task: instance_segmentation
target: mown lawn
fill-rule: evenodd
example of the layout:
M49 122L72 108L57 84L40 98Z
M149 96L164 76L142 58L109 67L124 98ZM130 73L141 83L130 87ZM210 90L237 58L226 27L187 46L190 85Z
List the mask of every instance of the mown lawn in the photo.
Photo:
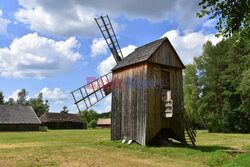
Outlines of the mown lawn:
M144 166L196 166L242 166L246 166L250 164L250 153L246 153L233 156L223 152L220 150L229 149L239 149L250 150L250 134L235 134L209 133L206 131L198 131L196 147L144 147L134 143L132 145L122 144L119 141L115 142L110 141L110 131L106 129L91 129L89 130L50 130L47 132L0 132L0 167L5 166L9 167L14 166L98 166Z

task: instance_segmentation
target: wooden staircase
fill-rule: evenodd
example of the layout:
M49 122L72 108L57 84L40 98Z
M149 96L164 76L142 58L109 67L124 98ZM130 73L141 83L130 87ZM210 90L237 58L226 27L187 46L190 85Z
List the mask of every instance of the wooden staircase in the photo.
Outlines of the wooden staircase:
M192 124L191 120L184 107L185 106L182 106L183 110L183 124L185 132L185 140L186 144L195 146L196 138L196 133L197 133L193 125Z
M110 72L96 79L77 89L71 92L72 95L79 112L82 111L86 110L90 108L100 101L112 92L112 76L111 78L112 73Z

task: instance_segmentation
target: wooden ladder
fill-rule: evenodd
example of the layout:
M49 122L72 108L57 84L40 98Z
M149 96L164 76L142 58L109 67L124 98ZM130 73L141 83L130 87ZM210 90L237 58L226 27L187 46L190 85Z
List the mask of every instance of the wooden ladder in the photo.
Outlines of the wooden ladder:
M80 112L86 110L90 108L100 101L112 92L112 81L111 72L100 77L73 91L71 93L75 102L75 104Z
M185 109L184 106L182 106L183 110L183 119L185 134L185 140L186 144L187 144L195 146L196 139L196 135L197 133L192 123L190 118Z

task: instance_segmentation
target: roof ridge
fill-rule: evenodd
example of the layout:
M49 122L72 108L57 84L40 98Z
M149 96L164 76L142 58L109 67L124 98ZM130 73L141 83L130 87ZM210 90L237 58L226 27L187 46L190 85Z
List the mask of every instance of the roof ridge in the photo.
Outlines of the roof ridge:
M155 43L159 42L158 46L154 48L151 48L151 50L153 54L165 40L169 38L166 37L162 38L161 38L146 44L141 46L137 48L131 53L128 55L123 59L122 60L122 61L110 70L113 71L113 70L118 69L123 67L125 66L121 64L123 63L128 59L129 61L130 56L134 54L140 50L140 49L145 47L146 49L146 47L154 44ZM135 64L137 63L133 63L131 64ZM138 57L137 55L136 57Z
M160 41L160 40L163 40L163 41L168 38L167 37L160 38L156 40L149 43L145 44L141 46L136 48L135 50L139 49L139 48L142 48L142 47L149 45L155 42ZM163 39L164 39L164 40Z
M40 123L41 123L41 122L37 115L32 107L33 106L26 106L29 107L31 109L33 114L36 118L36 120L37 118Z
M76 114L72 113L66 113L56 112L46 112L46 114L49 113L48 114L52 113L50 114L66 114L77 115L77 112Z

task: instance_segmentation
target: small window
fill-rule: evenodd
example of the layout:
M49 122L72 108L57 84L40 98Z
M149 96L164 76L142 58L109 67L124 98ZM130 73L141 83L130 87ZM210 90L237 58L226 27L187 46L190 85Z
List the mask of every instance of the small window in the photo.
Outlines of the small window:
M168 71L163 70L162 73L163 85L163 89L170 89L170 72Z

